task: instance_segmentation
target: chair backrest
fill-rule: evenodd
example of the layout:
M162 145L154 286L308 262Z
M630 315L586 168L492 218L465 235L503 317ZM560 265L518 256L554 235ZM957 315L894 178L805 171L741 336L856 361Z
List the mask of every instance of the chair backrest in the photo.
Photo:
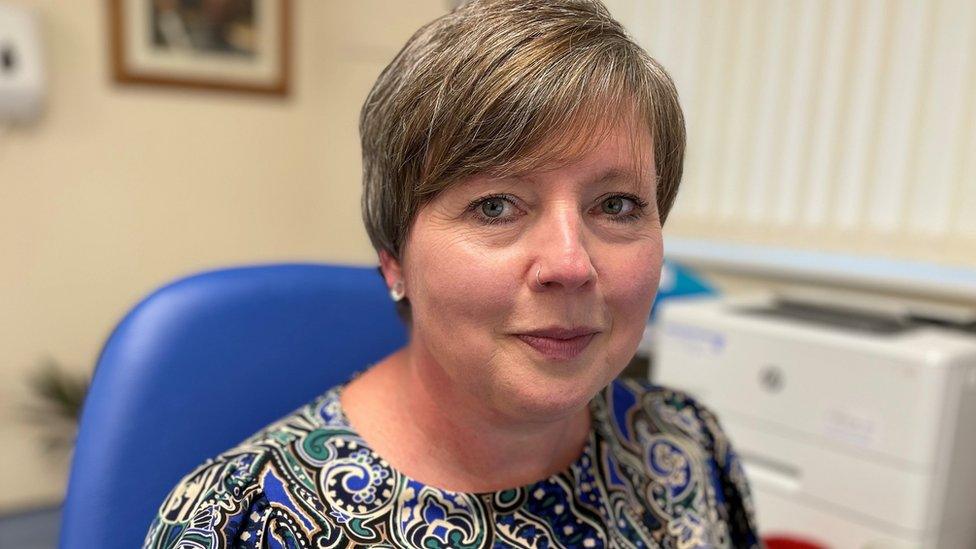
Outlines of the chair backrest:
M64 508L60 545L61 549L140 547L152 518L169 490L198 464L245 439L265 425L289 413L404 344L407 336L375 268L295 264L235 268L200 274L169 284L143 300L119 323L102 350L82 414Z

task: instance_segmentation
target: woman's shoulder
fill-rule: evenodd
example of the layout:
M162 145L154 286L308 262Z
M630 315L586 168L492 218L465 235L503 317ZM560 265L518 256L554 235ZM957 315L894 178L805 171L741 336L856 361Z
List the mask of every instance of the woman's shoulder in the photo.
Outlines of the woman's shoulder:
M270 502L279 499L280 492L295 488L295 483L282 482L284 469L290 477L300 481L304 469L296 464L310 460L320 462L328 457L322 454L324 439L352 434L341 410L338 398L339 388L333 388L284 417L266 426L236 446L205 461L180 480L163 501L147 535L144 548L175 547L190 541L202 542L202 547L226 546L226 540L253 538L262 535L263 525L271 509Z
M234 447L205 462L186 478L192 477L199 472L222 467L223 463L245 461L251 471L251 481L256 480L254 473L256 469L263 461L276 454L314 453L313 447L322 441L324 437L349 435L354 434L341 408L339 397L341 386L332 388L285 416L265 426Z
M759 547L752 499L743 467L714 413L698 400L683 391L635 379L617 379L607 387L598 403L599 423L620 463L642 463L641 479L652 486L667 487L666 494L699 494L698 498L690 498L685 516L694 508L703 520L707 517L723 525L717 526L718 538L726 541L716 546Z
M605 413L605 420L609 423L616 438L626 443L639 444L653 434L671 435L689 440L709 451L715 451L717 443L723 442L725 436L714 413L706 406L684 391L635 378L617 378L602 392L601 398Z

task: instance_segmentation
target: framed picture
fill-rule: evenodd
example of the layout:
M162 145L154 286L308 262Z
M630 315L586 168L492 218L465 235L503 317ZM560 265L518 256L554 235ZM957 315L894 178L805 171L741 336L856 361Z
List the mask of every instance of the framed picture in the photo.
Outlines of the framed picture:
M116 82L126 83L236 91L285 96L289 90L290 40L290 0L109 0L110 9L113 71Z

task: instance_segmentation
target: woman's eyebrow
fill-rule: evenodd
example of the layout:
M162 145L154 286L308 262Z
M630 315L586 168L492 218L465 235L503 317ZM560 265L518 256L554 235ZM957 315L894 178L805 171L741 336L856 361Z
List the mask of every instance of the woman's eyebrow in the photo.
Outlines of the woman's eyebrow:
M590 180L590 184L624 183L630 185L634 191L642 191L645 187L646 178L642 178L634 170L614 167L598 173L597 175Z
M584 179L583 183L587 185L602 185L614 183L624 184L637 193L647 188L648 178L639 176L637 172L630 168L615 166L597 172L594 176ZM519 185L536 183L536 179L532 172L523 172L500 175L488 175L471 179L462 183L459 187L477 192L478 188L493 185ZM652 190L655 185L649 185Z

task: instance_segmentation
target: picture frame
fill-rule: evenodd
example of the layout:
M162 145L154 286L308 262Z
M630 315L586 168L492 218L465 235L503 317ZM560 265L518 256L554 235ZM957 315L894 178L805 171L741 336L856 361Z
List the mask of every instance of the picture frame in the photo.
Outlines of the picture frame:
M291 0L108 0L113 78L118 83L238 92L282 96L288 95L290 89L291 25Z

